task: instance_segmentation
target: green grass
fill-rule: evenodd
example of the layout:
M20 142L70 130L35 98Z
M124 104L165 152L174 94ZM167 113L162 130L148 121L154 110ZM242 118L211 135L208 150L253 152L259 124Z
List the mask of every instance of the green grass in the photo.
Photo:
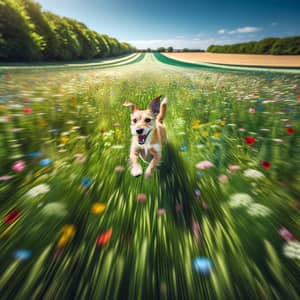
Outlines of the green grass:
M299 76L279 74L225 73L174 68L157 63L147 63L147 56L137 63L111 69L84 71L25 73L3 73L0 82L0 299L238 299L299 299L300 249L290 252L284 249L296 246L300 237L299 225L300 163ZM168 143L163 150L163 160L152 179L131 178L127 162L130 144L129 111L121 105L128 99L145 108L149 101L161 93L169 98L166 124L168 131ZM199 256L209 258L214 266L209 274L202 274L193 267L193 260ZM296 242L287 242L277 232L284 226L296 237ZM198 171L195 165L206 159L215 166ZM98 247L96 241L100 234L106 232L108 242ZM265 176L257 179L245 176L250 168ZM16 161L22 161L26 166L19 173L11 169ZM21 249L29 250L29 258L15 257L15 252ZM14 209L21 215L8 224L7 216ZM244 138L250 136L257 138L253 145L246 145ZM147 198L143 203L136 200L138 194L145 194ZM95 214L95 203L101 203L103 211ZM272 167L264 169L261 165L262 160L270 162ZM229 171L230 165L238 165L240 170ZM245 205L241 202L246 196L252 203ZM45 167L40 164L46 158L51 159ZM295 131L291 134L287 134L287 127ZM256 113L249 113L249 108L254 108ZM200 190L200 196L195 195L195 189ZM110 228L112 232L111 238L107 232ZM31 190L38 185L40 190ZM234 203L232 196L239 198Z

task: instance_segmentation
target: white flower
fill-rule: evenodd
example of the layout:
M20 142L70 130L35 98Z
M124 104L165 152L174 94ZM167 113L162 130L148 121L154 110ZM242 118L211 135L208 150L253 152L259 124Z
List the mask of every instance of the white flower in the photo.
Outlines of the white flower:
M67 215L67 211L64 204L57 202L53 202L48 204L47 204L42 208L41 213L47 216L51 216L64 217Z
M253 169L248 169L244 171L243 174L246 177L254 179L259 179L264 177L264 174L261 172L257 170Z
M49 185L45 184L40 184L36 186L29 190L26 195L30 197L37 197L38 195L47 193L51 190L50 189Z
M300 242L298 241L288 241L283 247L283 251L284 255L290 258L296 259L300 260Z
M228 203L230 207L234 208L243 206L247 206L253 202L253 200L251 196L245 193L237 193L230 196L230 201Z
M252 204L251 204L247 210L248 214L250 214L252 216L266 216L270 214L271 212L271 210L267 207L263 205L256 203Z

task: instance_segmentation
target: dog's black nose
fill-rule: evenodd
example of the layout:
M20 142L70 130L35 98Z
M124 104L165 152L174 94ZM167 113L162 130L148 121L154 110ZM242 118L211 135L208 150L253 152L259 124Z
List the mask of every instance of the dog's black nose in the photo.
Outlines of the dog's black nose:
M138 134L142 134L143 133L143 129L137 129L136 132Z

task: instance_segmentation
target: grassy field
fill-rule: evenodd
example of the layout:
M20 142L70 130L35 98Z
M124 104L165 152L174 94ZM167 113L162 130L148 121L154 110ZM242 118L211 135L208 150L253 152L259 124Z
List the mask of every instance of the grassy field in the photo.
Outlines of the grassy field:
M221 299L299 299L300 255L300 173L300 76L291 74L211 71L170 66L157 61L151 53L125 65L109 68L68 70L53 72L1 72L0 84L0 299ZM151 180L132 178L127 168L130 142L129 111L121 105L127 100L137 103L141 107L146 107L149 101L161 93L169 98L166 122L169 141L163 150L163 161Z

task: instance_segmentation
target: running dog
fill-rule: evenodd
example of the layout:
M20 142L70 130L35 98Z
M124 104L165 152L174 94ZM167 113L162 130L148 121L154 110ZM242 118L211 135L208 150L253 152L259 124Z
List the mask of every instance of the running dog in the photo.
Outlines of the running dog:
M145 172L145 177L150 178L161 159L161 155L162 145L166 143L166 129L163 123L166 111L167 103L167 98L165 98L160 102L162 96L158 96L151 101L146 110L141 110L133 103L126 101L123 105L131 108L131 131L132 137L129 160L130 160L131 175L137 177L143 174L142 166L138 163L139 156L150 163L149 164Z

